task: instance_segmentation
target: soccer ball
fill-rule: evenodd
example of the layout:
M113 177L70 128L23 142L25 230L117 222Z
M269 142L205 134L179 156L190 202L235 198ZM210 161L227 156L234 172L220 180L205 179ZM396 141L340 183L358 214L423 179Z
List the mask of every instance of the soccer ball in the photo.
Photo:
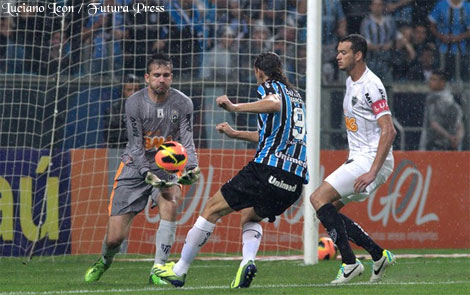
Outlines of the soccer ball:
M160 145L155 155L155 161L158 167L164 170L169 173L173 173L182 172L185 167L187 160L187 153L185 148L179 143L175 141L168 141Z
M318 248L318 259L321 260L327 260L331 259L332 260L336 258L337 254L337 248L332 239L328 237L323 237L319 239Z

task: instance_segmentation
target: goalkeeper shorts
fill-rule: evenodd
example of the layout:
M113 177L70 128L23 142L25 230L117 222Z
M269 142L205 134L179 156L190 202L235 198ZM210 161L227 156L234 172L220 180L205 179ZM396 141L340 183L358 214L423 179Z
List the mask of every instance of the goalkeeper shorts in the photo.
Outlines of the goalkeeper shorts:
M137 169L127 166L122 161L116 173L116 174L108 208L108 213L110 216L123 215L129 213L139 213L144 209L147 204L150 197L153 204L156 204L158 195L160 190L146 183L144 177L140 175ZM176 181L176 175L169 174L159 169L152 172L165 181Z

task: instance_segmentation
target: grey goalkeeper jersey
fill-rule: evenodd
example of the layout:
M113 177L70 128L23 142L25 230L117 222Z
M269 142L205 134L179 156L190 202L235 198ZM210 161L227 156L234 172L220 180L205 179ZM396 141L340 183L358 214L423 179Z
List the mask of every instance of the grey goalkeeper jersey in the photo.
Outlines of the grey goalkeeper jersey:
M165 102L156 103L148 96L148 86L130 96L126 101L125 107L128 142L125 150L122 155L122 159L123 163L138 170L141 175L145 177L146 171L158 169L154 159L157 148L169 137L179 142L186 148L188 156L186 167L191 168L198 165L197 156L193 139L193 103L185 94L173 88L169 88L169 95Z

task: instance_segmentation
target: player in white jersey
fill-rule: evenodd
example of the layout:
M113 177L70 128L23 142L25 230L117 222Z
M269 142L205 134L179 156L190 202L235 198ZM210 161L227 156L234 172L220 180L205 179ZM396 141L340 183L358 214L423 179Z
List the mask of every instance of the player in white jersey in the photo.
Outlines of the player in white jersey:
M188 154L186 170L178 180L179 184L191 184L198 180L199 174L198 162L193 139L192 121L193 109L192 101L181 92L171 87L172 81L172 63L168 56L161 54L156 54L147 62L147 72L144 79L149 86L137 92L128 98L125 106L128 141L126 148L121 157L121 164L116 174L108 210L109 216L107 231L103 242L102 255L87 271L85 275L85 281L90 282L98 280L109 267L122 242L128 235L133 218L144 209L148 202L149 196L159 207L160 221L156 236L156 249L154 266L150 274L150 283L158 285L168 284L153 274L156 265L163 265L167 260L173 243L175 239L177 209L181 199L181 185L175 185L177 177L158 168L154 159L157 148L166 140L175 140L181 142L186 149Z
M377 282L382 279L386 268L395 262L395 258L391 252L382 248L376 244L360 226L346 216L338 212L344 205L351 201L362 201L386 181L393 171L393 165L392 144L396 135L387 101L386 91L381 81L367 66L365 62L367 51L367 42L361 35L354 34L344 37L339 43L337 58L339 69L347 72L349 76L346 82L347 87L343 104L345 120L348 135L349 153L347 161L325 179L319 188L311 195L310 200L316 211L318 217L335 243L338 247L342 257L342 264L336 278L330 283L336 284L345 283L364 272L364 266L356 258L350 246L348 239L369 252L374 262L370 282Z

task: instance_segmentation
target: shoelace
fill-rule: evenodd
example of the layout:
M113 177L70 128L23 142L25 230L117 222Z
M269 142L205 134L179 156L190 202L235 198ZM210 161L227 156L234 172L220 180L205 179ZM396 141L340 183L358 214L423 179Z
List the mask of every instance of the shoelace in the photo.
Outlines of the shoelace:
M346 264L342 264L337 274L336 279L340 278L340 277L344 272L344 265Z

